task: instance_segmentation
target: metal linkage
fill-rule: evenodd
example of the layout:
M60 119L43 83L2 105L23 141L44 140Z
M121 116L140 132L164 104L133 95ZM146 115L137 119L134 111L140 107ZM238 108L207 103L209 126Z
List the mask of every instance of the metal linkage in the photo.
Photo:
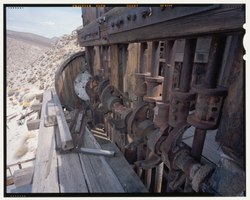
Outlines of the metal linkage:
M172 127L176 127L181 123L186 121L189 112L190 106L190 102L195 99L195 94L191 92L189 92L191 83L192 73L193 64L195 53L197 39L187 39L185 43L184 56L183 61L183 65L181 73L180 84L180 88L173 91L170 106L169 119L169 123Z
M206 130L214 129L217 127L222 106L223 100L227 92L226 88L216 87L220 69L221 67L222 59L225 45L226 37L214 37L212 41L210 50L209 55L209 59L204 83L201 85L195 86L191 89L197 93L195 113L188 117L188 123L196 127L192 149L191 154L195 159L200 160L204 144L206 134Z
M161 100L162 90L163 77L161 76L159 76L159 71L160 51L160 42L158 41L154 41L156 42L152 42L149 46L148 53L149 63L149 67L151 72L151 76L147 76L145 79L147 84L147 92L145 96L144 97L144 101L148 102L149 103L154 103L157 101Z

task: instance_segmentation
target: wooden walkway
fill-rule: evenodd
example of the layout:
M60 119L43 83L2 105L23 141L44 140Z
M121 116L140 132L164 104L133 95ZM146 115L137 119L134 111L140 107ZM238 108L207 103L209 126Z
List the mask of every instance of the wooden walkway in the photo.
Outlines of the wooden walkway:
M56 138L55 133L58 129L58 125L46 127L44 125L44 117L45 115L47 102L52 100L53 93L49 90L44 93L39 133L37 153L32 188L32 193L122 193L147 192L147 190L143 184L129 165L115 145L110 143L105 144L101 147L97 142L92 133L86 128L83 137L83 147L88 148L112 150L116 152L115 156L111 158L107 158L103 156L92 155L80 153L64 153L62 154L56 151Z

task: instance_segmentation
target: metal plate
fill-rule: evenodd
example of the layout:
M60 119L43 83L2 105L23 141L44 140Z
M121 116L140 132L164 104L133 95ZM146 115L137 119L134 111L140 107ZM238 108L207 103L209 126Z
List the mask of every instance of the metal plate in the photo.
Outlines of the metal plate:
M74 90L77 96L81 99L85 101L86 101L90 99L86 91L86 87L85 89L87 83L92 76L91 75L88 71L85 71L77 75L76 79L75 77L74 86Z

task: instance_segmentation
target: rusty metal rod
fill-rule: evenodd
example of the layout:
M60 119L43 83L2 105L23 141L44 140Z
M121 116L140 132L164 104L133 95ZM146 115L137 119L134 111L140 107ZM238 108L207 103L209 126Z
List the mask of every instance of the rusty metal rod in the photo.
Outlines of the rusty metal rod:
M164 76L163 90L162 97L162 101L163 103L167 103L170 101L172 86L172 79L174 71L174 67L176 50L176 46L177 42L173 40L169 40L171 41L165 41L165 53L164 57L166 58Z
M194 137L193 140L191 152L191 156L197 160L198 161L200 161L204 145L206 136L206 130L204 130L196 128L195 131Z
M214 37L212 40L209 54L209 58L207 66L207 68L208 66L203 85L207 88L211 89L216 87L222 62L223 55L226 42L226 37ZM192 146L191 155L193 157L199 162L201 158L204 145L206 136L206 130L204 130L196 128Z
M221 67L224 50L226 42L226 37L224 36L225 37L219 36L221 37L214 37L212 40L209 55L209 60L207 66L207 71L205 76L204 85L206 87L209 89L211 88L215 88L217 84L217 81Z
M185 44L184 53L183 64L181 72L180 83L180 91L183 92L188 92L190 88L190 84L191 82L193 65L195 53L197 40L196 38L194 39L186 39Z

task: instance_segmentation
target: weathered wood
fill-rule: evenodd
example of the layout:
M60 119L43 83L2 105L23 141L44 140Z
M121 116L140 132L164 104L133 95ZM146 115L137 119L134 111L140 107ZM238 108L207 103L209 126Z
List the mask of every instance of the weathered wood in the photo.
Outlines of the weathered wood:
M36 94L36 99L40 101L41 103L43 100L43 93L38 93L40 94Z
M110 84L114 86L115 88L119 88L119 64L118 55L119 51L118 49L118 45L111 45L110 48L110 59L111 77L112 77L111 80Z
M42 106L42 104L40 103L38 104L32 104L30 108L31 110L36 111L37 111L37 112L41 110Z
M68 125L64 116L63 110L61 106L61 104L55 91L56 90L52 90L53 100L56 106L56 117L60 133L60 135L62 147L63 150L68 150L74 148L74 146L72 138Z
M39 129L40 123L40 119L36 119L34 120L30 120L26 122L26 123L28 130L29 131Z
M38 139L38 143L34 173L32 188L32 192L35 193L40 192L38 193L47 192L54 192L58 193L59 191L58 181L57 166L56 152L54 148L52 151L52 157L50 165L50 171L46 178L46 175L45 177L49 159L49 152L51 148L51 144L53 144L53 134L55 134L54 126L49 127L45 127L44 124L44 118L46 110L46 103L52 99L51 94L51 90L48 90L44 92L43 101L43 105L42 109L39 133Z
M124 92L126 92L128 93L131 100L137 99L133 91L135 91L136 87L136 82L134 74L138 71L139 62L140 56L139 57L140 49L140 45L136 43L132 43L134 44L129 44L128 49L128 57L126 69L124 72Z
M8 176L6 180L6 184L7 186L15 184L14 183L14 181L13 176Z
M118 76L119 81L118 82L118 87L117 87L120 91L124 92L125 90L125 76L127 69L128 52L128 44L122 44L118 45ZM112 63L112 60L111 61Z
M68 126L64 117L60 115L57 115L57 119L60 135L62 147L63 150L68 150L74 148L74 146L71 134L69 130Z
M56 151L61 151L62 150L62 146L61 142L60 133L58 126L56 128L55 126L55 131L56 145Z
M70 154L62 154L57 156L58 158L58 170L59 180L60 192L63 193L87 193L88 189L87 185L85 181L85 176L82 169L79 158L78 154L72 153L68 153Z
M85 52L86 56L86 59L87 65L89 69L91 74L94 74L94 47L87 47L85 48L86 50L86 54Z
M86 70L85 59L85 53L86 52L82 51L75 54L74 54L65 60L59 67L56 72L55 81L55 88L59 98L63 106L64 106L69 110L71 110L77 108L78 106L82 101L80 98L78 98L74 91L74 81L77 75L84 70Z
M108 163L112 169L122 185L125 191L126 192L130 193L139 192L148 192L146 188L141 181L129 164L124 157L115 144L111 143L107 143L100 146L104 149L105 149L116 152L116 156L111 158L106 157L105 159Z
M94 57L94 75L98 75L99 73L99 69L103 68L100 66L102 66L101 59L101 47L94 47L95 54Z
M83 116L83 111L80 111L77 117L77 119L75 129L75 133L79 133L80 132L81 124Z
M128 22L129 23L124 23L123 28L115 29L109 26L111 22L119 17L126 16L131 13L131 9L117 8L113 9L105 15L109 19L110 23L108 24L109 30L103 29L105 32L101 30L99 34L102 35L108 35L108 40L100 39L100 37L87 40L84 40L84 35L92 28L99 25L97 20L94 22L84 27L78 33L79 42L81 46L103 45L107 44L124 43L138 42L152 40L156 40L175 39L179 37L193 37L199 35L204 35L237 31L243 31L243 25L245 22L245 8L241 5L232 6L224 5L214 5L210 6L204 7L198 9L198 7L181 7L169 8L161 12L161 8L151 8L154 15L150 18L137 20L137 24ZM133 13L140 13L146 8L133 8ZM156 19L153 23L153 18Z
M18 187L30 184L32 183L32 180L34 171L34 167L32 166L33 167L29 167L18 170L15 171L13 175L13 180L16 187Z
M107 163L107 162L103 156L98 156L79 154L80 158L84 171L90 192L124 192L124 190L121 184L116 176L113 171ZM83 147L88 148L94 148L101 149L100 145L97 143L94 137L90 131L86 128L85 133L83 136Z
M56 109L55 111L56 106L54 102L53 101L53 100L49 101L47 103L46 109L46 113L44 117L44 126L46 127L53 126L57 124L56 113Z

